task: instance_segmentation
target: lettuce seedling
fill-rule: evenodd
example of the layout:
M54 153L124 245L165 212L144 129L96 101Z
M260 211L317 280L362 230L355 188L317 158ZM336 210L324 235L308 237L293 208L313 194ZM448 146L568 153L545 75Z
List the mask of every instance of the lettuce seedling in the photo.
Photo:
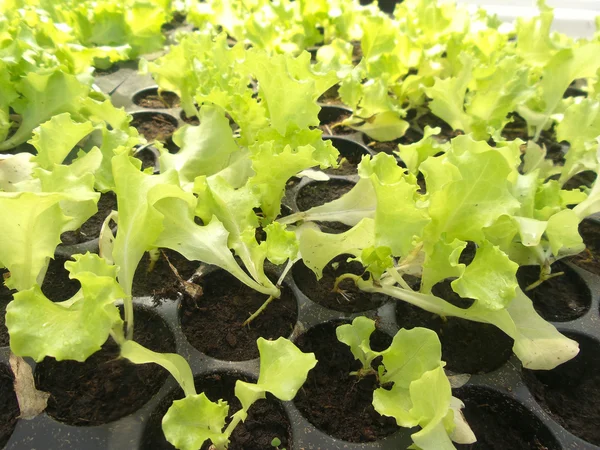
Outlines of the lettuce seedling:
M372 350L369 340L371 335L375 330L375 322L365 317L356 317L351 324L337 326L336 333L339 340L349 346L353 355L362 365L361 369L353 374L360 378L370 373L378 377L379 386L373 393L373 406L378 413L394 418L399 426L407 428L420 426L421 430L411 435L416 448L423 450L449 450L455 448L451 441L462 444L469 444L475 442L475 437L460 411L464 404L452 395L450 383L443 369L445 364L441 359L441 345L437 334L432 330L418 327L410 330L402 329L395 335L392 342L388 348L380 352ZM376 370L372 366L373 360L382 357L382 363Z
M213 402L207 398L204 393L196 394L190 371L184 390L185 398L174 401L163 419L162 426L167 440L177 448L183 450L197 450L209 439L216 450L224 450L228 448L231 435L238 424L246 420L250 407L257 401L264 398L268 392L283 401L291 401L306 379L308 373L317 363L313 353L304 354L291 342L281 337L274 341L269 341L262 338L257 339L260 356L260 374L257 383L250 383L237 380L235 388L235 394L242 404L242 409L231 415L226 426L229 409L227 402L220 400ZM130 358L130 352L127 348L122 351L123 356Z

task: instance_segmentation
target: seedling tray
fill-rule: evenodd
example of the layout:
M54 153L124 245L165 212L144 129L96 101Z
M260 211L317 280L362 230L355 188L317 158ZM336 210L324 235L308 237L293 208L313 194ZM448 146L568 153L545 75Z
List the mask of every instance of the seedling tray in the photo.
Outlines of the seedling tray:
M530 448L547 449L596 449L600 447L577 436L560 424L565 421L549 406L542 406L530 389L536 375L523 369L518 359L513 355L499 367L486 373L475 373L465 376L451 377L456 387L455 395L465 401L467 418L479 416L501 421L500 427L513 427L529 440ZM106 424L93 426L76 426L62 423L44 412L31 420L19 420L5 448L20 450L39 448L53 450L77 448L111 450L142 448L160 448L159 443L147 440L160 424L156 411L178 388L174 380L169 376L154 396L135 412ZM376 319L379 330L391 336L399 329L396 311L397 301L387 298L372 299L379 306L351 313L344 304L332 308L323 306L320 298L308 298L297 283L297 271L292 270L286 277L284 283L290 289L297 304L297 321L288 337L297 342L317 327L333 322L348 321L360 315ZM258 378L259 360L231 361L214 358L203 353L190 344L182 329L181 322L183 294L179 293L175 299L159 299L148 296L134 298L134 305L155 311L167 325L173 336L177 352L187 359L196 378L215 373L226 373L237 377ZM584 313L574 320L553 323L559 330L584 344L581 353L566 365L577 368L584 377L600 371L598 360L600 353L600 320L599 311L600 277L567 262L589 292L590 297ZM407 448L411 443L409 430L401 430L373 442L355 443L337 439L320 430L307 419L293 401L282 403L285 413L289 419L291 440L284 444L288 450L382 449L387 450ZM124 108L135 117L151 114L158 115L176 127L184 124L181 107L173 105L163 108L144 108L134 103L140 94L156 88L150 77L137 75L127 64L123 68L107 76L110 80L99 79L98 84L111 94L115 105ZM330 181L296 180L291 182L283 204L292 212L307 208L307 189L319 189L328 184L338 186L332 196L341 195L340 185L350 187L358 180L356 175L330 173ZM357 155L374 153L364 144L367 139L360 133L349 133L332 137L336 146L352 164ZM66 254L95 249L98 241L60 249L59 253ZM214 268L202 264L191 279L200 283ZM494 423L489 423L489 429L483 430L473 422L474 432L485 442L487 432L493 434ZM8 366L9 348L4 346L0 351L0 364ZM343 231L343 226L324 224L333 232ZM580 419L597 425L599 416ZM459 448L491 448L476 445ZM170 136L161 136L168 146ZM560 369L545 374L551 378ZM324 111L331 117L336 111ZM327 200L324 194L319 196L322 202ZM36 364L29 360L35 371ZM600 228L600 223L592 220Z

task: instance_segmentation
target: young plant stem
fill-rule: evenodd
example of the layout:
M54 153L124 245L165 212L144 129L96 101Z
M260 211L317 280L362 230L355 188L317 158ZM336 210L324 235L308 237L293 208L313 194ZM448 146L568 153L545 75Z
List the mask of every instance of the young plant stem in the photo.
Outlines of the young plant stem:
M534 289L543 283L543 282L555 277L559 276L564 275L563 271L552 274L541 274L539 279L531 284L525 288L525 292L527 292Z
M272 296L269 296L267 300L252 314L250 316L242 325L243 328L247 325L248 325L262 313L267 307L276 297Z

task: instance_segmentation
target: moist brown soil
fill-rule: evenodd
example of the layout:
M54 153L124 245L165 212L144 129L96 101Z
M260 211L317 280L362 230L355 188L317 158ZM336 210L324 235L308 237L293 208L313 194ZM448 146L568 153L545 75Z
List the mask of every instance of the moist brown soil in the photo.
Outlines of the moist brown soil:
M182 329L189 342L200 351L217 359L233 361L240 361L253 359L259 356L256 340L260 337L267 339L276 339L281 336L286 337L290 336L297 320L297 304L290 289L283 285L281 297L272 301L264 311L248 326L241 326L269 297L248 287L227 272L219 269L209 273L200 282L203 289L203 296L195 300L187 296L182 303L180 314Z
M181 282L170 267L169 262L173 265L183 280L189 280L194 274L200 263L196 261L189 261L184 257L175 251L167 249L162 249L160 255L153 268L152 271L148 271L150 263L150 258L149 253L145 253L135 272L132 291L133 295L137 297L146 296L152 296L157 304L166 299L175 300L178 298L180 292L184 293L184 288Z
M338 276L347 273L361 275L366 271L360 262L353 261L349 263L345 261L352 255L339 255L326 265L323 271L323 277L317 281L316 274L301 261L297 262L292 269L293 277L299 289L311 300L323 306L337 311L348 312L360 312L377 308L388 298L380 294L369 294L358 289L352 280L343 280L339 286L343 293L331 292Z
M81 226L79 230L66 232L61 235L61 240L64 245L72 245L90 241L99 237L102 226L105 219L113 210L117 210L117 200L115 194L111 192L102 193L98 202L98 212L91 217Z
M600 428L597 421L600 416L600 346L596 340L580 335L568 335L580 343L580 353L573 359L549 371L532 371L523 369L524 379L530 390L540 405L553 416L559 424L577 436L594 445L600 445Z
M192 125L199 125L200 122L198 117L196 116L190 116L189 118L183 110L180 115L181 119L186 123Z
M73 296L80 290L81 286L80 282L77 280L69 278L69 273L64 266L65 263L68 259L62 256L56 255L54 259L51 259L43 282L41 288L42 291L46 297L52 301L57 302L63 301L69 299Z
M333 146L339 151L339 155L337 161L340 167L336 168L329 168L323 171L329 174L340 175L356 175L358 165L361 161L364 155L368 154L368 151L359 144L354 142L341 139L333 139L332 142Z
M499 329L493 325L481 323L455 317L444 318L402 301L397 301L396 318L400 328L426 327L436 331L442 345L442 359L447 362L447 368L453 372L474 374L490 372L497 369L508 360L512 353L512 347L513 341ZM474 300L459 297L452 289L448 279L435 285L432 289L432 293L461 308L468 308Z
M96 352L83 363L72 361L57 361L53 358L46 358L37 365L34 376L37 388L51 394L46 412L55 419L73 425L98 425L114 421L136 411L156 394L168 376L168 372L155 364L136 365L120 357L119 347L110 337L100 351ZM136 307L135 312L134 340L144 346L156 352L172 352L176 350L174 337L168 326L157 314L146 308Z
M0 365L0 448L4 448L10 437L16 425L20 411L16 395L14 391L13 384L14 378L10 369L4 365Z
M277 438L282 442L280 448L290 448L292 439L291 428L288 418L281 404L275 397L268 393L266 399L259 400L253 404L249 410L247 419L236 427L232 435L229 450L263 450L274 449L271 445L272 439ZM195 378L195 385L198 393L203 392L212 401L225 400L229 405L229 416L241 409L241 405L234 393L235 383L238 379L248 382L256 381L243 376L217 373ZM173 401L183 398L183 392L179 388L162 401L150 417L142 438L141 450L160 450L175 449L172 445L166 441L161 426L162 419ZM202 450L208 450L209 446L208 442L201 446Z
M178 95L170 91L163 92L159 95L156 89L149 89L140 93L134 97L134 103L139 106L146 108L157 109L175 108L180 106L180 99Z
M8 331L5 324L5 320L6 308L8 304L12 299L12 294L17 291L12 291L7 288L4 284L3 279L4 274L8 273L6 269L0 269L0 347L4 347L9 345L9 336Z
M578 274L563 263L559 261L552 265L552 273L564 272L564 274L547 280L532 290L525 292L527 287L538 280L540 272L539 266L521 266L517 272L517 279L521 288L532 301L535 309L543 318L549 321L563 322L573 320L583 315L589 310L591 303L591 294L587 286Z
M371 442L392 434L399 429L394 419L382 416L376 412L372 404L374 390L379 387L375 377L369 376L359 379L349 373L361 369L361 364L354 358L348 346L337 340L336 327L346 322L337 321L318 325L299 337L296 344L304 352L314 352L318 362L315 368L310 371L306 381L296 396L294 402L304 417L320 430L336 438L352 442ZM371 337L371 346L378 351L384 350L391 344L391 337L377 330ZM374 360L374 368L379 363Z
M597 175L595 172L589 171L583 171L570 178L564 185L562 189L568 190L579 189L583 187L591 188L596 179Z
M439 136L443 140L449 140L459 135L465 134L460 130L454 130L444 121L430 112L427 113L408 121L409 122L418 129L424 130L425 126L436 127L440 127L441 129ZM415 130L415 134L410 135L416 138L421 133ZM412 143L406 141L402 143ZM422 139L422 134L421 136L418 140Z
M586 246L586 250L568 259L568 261L584 269L597 275L600 275L600 223L594 221L589 219L584 219L579 225L579 232Z
M346 135L356 133L356 131L349 127L345 126L335 126L338 124L352 116L352 113L342 108L334 106L326 106L322 106L318 116L320 123L319 127L325 135Z
M296 201L298 207L300 211L305 211L313 207L324 204L341 197L348 192L354 187L354 183L349 181L337 180L332 179L327 181L319 181L308 184L299 190Z
M142 166L141 164L142 169L152 168L155 169L157 164L157 157L150 149L146 148L136 153L135 157L141 161L142 161Z
M146 140L150 142L155 140L164 141L171 136L177 127L173 121L169 119L171 117L160 113L148 113L146 114L134 113L131 125L137 129L139 133L143 135Z
M477 438L477 442L470 444L454 444L458 450L560 450L561 446L542 422L523 406L513 399L487 388L476 386L468 386L456 390L453 395L464 402L465 407L462 411L467 421Z

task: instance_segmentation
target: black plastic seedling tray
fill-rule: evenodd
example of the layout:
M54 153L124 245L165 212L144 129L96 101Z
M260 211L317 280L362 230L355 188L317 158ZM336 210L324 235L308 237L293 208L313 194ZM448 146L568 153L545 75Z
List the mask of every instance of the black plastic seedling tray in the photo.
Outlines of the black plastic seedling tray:
M509 425L522 428L540 443L539 449L596 449L600 448L576 436L560 425L554 413L539 405L527 385L521 363L513 356L500 367L488 373L472 374L463 386L458 386L454 394L466 402L467 417L471 414L478 415L483 409L507 420ZM153 447L151 442L144 442L144 434L148 432L147 427L157 425L152 415L164 399L177 389L175 381L169 376L157 393L142 407L132 414L107 424L95 426L73 426L57 421L45 412L31 420L19 420L5 448L19 450L39 449L56 450L72 449L101 450L117 450ZM180 316L182 295L178 299L157 302L151 297L134 298L134 304L154 310L167 324L174 337L177 352L189 361L195 377L218 372L253 378L258 378L259 366L258 358L248 361L223 361L207 356L192 346L182 331ZM300 290L294 279L294 271L290 271L285 280L297 303L298 319L289 338L293 340L324 323L343 320L347 321L359 315L365 315L377 320L378 328L391 336L398 331L394 299L388 299L375 309L351 313L329 309L310 299ZM365 443L353 443L336 439L319 430L304 417L292 401L282 403L291 424L291 441L285 445L290 450L382 449L387 450L407 448L411 443L409 430L402 430L377 441ZM98 80L98 85L111 94L116 106L123 107L134 116L151 113L160 114L178 126L184 125L179 108L144 109L133 102L134 97L144 90L157 87L149 76L138 76L129 63L123 68ZM600 316L599 311L600 277L580 268L570 265L589 290L591 298L587 312L575 320L553 324L561 331L577 339L590 339L593 348L586 348L573 362L585 366L587 360L600 353ZM303 179L292 182L283 203L294 212L298 211L303 189L319 183L346 184L351 187L358 180L356 175L331 175L331 180L326 182ZM373 151L364 145L365 138L358 132L333 138L335 146L343 152L369 154ZM59 249L62 254L97 249L97 241L85 245ZM0 351L0 364L8 366L9 348L4 346ZM213 269L202 264L194 276L195 281ZM325 110L321 116L335 115L336 111ZM590 421L600 425L600 417L589 417ZM328 224L335 232L344 230Z

